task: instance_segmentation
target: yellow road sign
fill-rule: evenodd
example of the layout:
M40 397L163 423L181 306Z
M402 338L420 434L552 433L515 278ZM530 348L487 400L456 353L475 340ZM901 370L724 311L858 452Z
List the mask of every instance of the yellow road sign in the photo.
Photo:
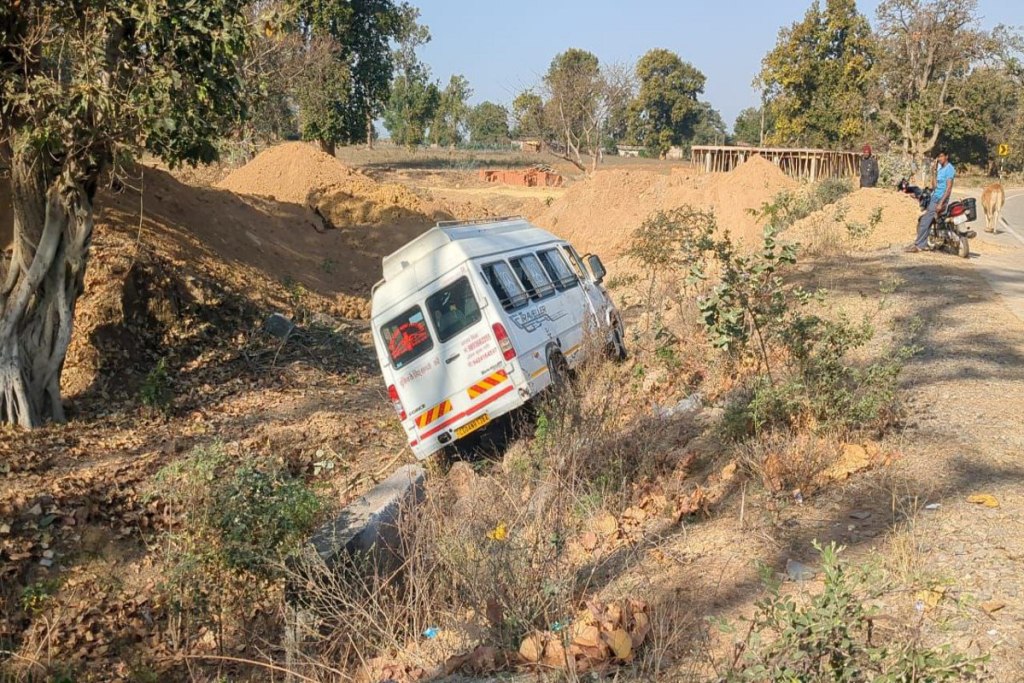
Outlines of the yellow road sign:
M999 144L997 150L998 155L1004 157L1010 155L1010 146L1007 144Z

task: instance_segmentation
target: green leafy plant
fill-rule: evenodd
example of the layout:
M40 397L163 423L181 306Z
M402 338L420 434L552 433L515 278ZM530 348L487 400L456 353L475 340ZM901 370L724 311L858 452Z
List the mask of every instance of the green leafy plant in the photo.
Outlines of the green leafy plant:
M814 188L814 195L815 203L820 207L829 205L834 203L843 197L852 192L853 188L850 182L846 179L832 178L820 181Z
M146 407L165 413L173 400L173 385L167 369L166 358L161 358L145 377L139 391L139 398Z
M228 458L220 445L195 449L188 458L168 466L158 473L157 481L161 483L161 496L181 506L186 518L185 528L190 540L211 552L207 560L219 562L234 570L243 570L266 576L273 574L275 562L292 550L312 525L320 510L320 499L307 485L265 459L248 460L240 466Z
M765 229L761 250L751 255L740 254L727 235L706 242L718 271L718 282L709 293L699 299L698 304L705 328L713 345L734 354L744 354L755 343L762 367L772 376L769 348L774 338L780 334L780 327L793 300L802 301L807 297L801 290L786 290L779 271L785 266L796 262L796 245L781 244L776 240L777 230L770 225ZM707 259L692 258L690 272L692 281L707 279Z
M923 645L919 632L904 634L899 637L876 637L875 624L876 611L865 605L865 593L870 585L877 585L868 572L852 568L840 560L841 548L833 544L822 546L816 543L825 583L821 592L804 602L781 592L781 584L769 567L762 567L761 575L767 594L756 602L754 615L746 622L745 636L737 642L722 679L729 683L752 681L849 682L864 681L895 683L977 680L985 659L968 657L947 646L934 648ZM723 623L719 626L727 633L738 632L734 625Z
M20 605L23 611L31 615L35 615L45 610L52 597L60 587L59 581L49 580L51 581L37 581L28 585L22 590L20 598Z

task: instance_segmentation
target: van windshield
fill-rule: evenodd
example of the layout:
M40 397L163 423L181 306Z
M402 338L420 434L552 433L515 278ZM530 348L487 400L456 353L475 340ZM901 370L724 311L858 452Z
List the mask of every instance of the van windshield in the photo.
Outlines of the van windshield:
M400 369L423 354L431 348L433 344L423 313L419 306L413 306L381 327L381 335L386 345L393 365L396 369Z
M454 283L429 296L426 301L427 307L441 343L448 341L481 319L481 312L467 277L463 276Z

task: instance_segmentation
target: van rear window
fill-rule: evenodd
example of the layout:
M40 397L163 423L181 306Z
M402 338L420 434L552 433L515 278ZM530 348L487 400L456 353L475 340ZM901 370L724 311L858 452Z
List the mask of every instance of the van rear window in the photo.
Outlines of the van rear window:
M426 304L441 343L446 342L477 322L482 319L481 312L472 290L468 278L464 276L452 284L427 297Z
M578 280L557 248L543 251L538 254L539 258L547 273L559 291L564 291L574 286L578 285Z
M403 367L433 347L433 343L423 314L419 306L413 306L381 327L381 335L387 347L393 366L398 369Z

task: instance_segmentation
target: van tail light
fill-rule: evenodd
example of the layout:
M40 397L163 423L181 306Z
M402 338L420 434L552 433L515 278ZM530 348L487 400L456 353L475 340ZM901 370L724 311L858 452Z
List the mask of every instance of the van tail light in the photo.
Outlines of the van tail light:
M493 326L494 335L506 361L516 358L516 352L503 325L496 322Z
M394 385L388 385L388 391L389 397L397 414L403 422L407 416L396 388Z

